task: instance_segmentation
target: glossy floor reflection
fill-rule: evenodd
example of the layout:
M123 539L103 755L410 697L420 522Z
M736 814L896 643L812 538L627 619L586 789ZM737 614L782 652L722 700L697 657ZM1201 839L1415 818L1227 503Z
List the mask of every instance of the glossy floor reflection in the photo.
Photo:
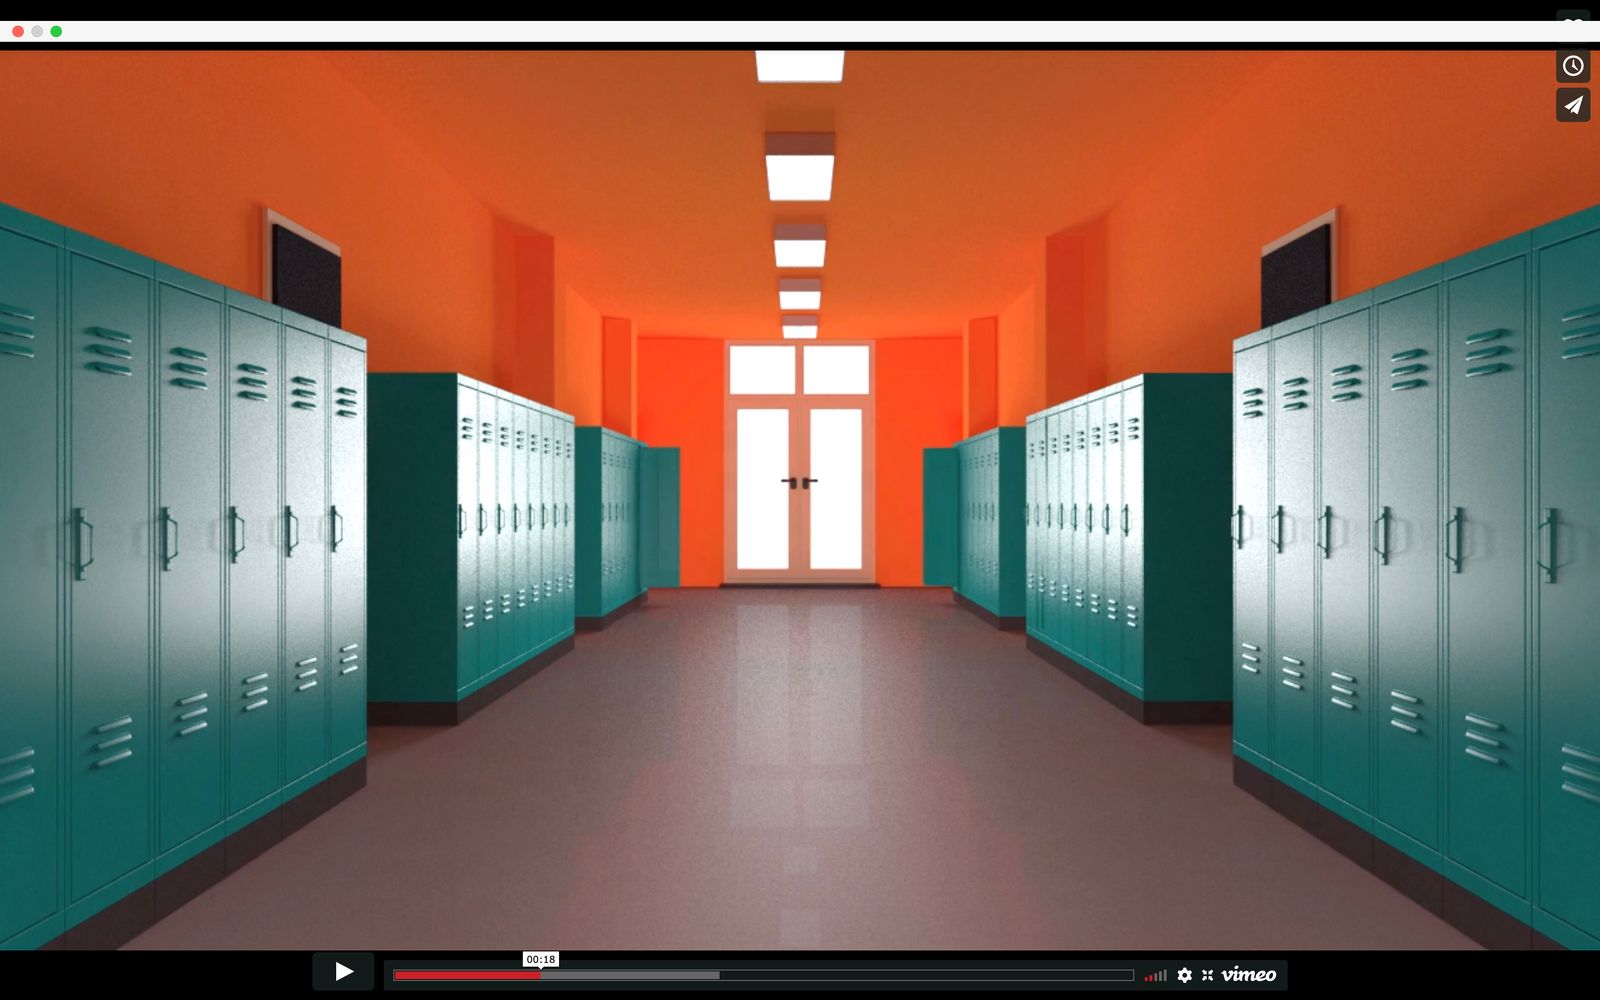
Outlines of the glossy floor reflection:
M952 604L947 590L748 590L654 591L649 602L457 729L374 729L368 787L138 938L132 948L412 949L1109 948L1457 948L1473 942L1232 785L1227 727L1141 727L1026 650L1018 634L1002 634Z

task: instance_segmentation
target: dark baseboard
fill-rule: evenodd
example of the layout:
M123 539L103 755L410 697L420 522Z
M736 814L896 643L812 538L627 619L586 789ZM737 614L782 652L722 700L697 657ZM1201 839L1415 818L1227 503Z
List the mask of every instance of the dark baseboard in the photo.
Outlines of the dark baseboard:
M1488 948L1514 950L1541 949L1564 950L1562 946L1425 865L1238 756L1233 757L1234 784L1293 821L1459 931Z
M645 603L649 592L645 591L603 616L580 616L575 619L575 630L582 632L590 632L599 631L607 627L624 615Z
M286 811L293 811L296 830L365 786L367 778L367 761L364 757L305 792L75 926L42 947L48 950L115 950L195 898L287 836Z
M996 628L1005 631L1023 631L1026 626L1026 619L1022 616L1000 616L979 604L957 591L952 590L955 602L978 616Z
M451 726L460 724L512 690L551 663L574 648L574 636L569 636L459 701L415 702L368 702L368 725L373 726L389 725L410 726Z
M1232 721L1232 701L1149 701L1139 698L1031 635L1026 638L1029 649L1124 712L1142 723L1152 725L1195 724L1226 724Z

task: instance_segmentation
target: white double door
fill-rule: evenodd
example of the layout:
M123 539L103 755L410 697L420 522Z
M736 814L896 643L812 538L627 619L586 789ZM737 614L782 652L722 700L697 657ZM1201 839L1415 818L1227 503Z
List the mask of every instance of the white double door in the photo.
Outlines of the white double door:
M729 344L726 421L728 472L725 579L731 583L828 583L871 582L874 578L872 496L873 385L871 345L830 343L813 345Z

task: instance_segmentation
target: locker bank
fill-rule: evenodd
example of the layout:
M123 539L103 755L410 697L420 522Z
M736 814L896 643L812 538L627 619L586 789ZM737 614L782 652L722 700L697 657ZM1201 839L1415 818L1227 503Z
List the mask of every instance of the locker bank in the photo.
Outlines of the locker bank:
M562 950L1288 950L1600 948L1600 197L1600 127L1558 101L1555 47L1063 49L106 49L18 30L0 51L18 99L0 108L0 411L0 949ZM1392 99L1427 78L1427 101Z

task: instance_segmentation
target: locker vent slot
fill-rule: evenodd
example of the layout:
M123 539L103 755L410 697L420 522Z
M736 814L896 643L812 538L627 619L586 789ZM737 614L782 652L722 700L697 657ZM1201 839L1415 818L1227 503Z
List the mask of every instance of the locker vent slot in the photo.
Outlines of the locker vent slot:
M1494 345L1468 352L1463 356L1464 360L1469 362L1478 361L1510 353L1511 349L1508 345Z
M1332 387L1336 389L1345 389L1353 387L1360 384L1360 379L1356 378L1340 378L1331 382Z
M241 363L237 366L239 370L258 375L266 375L270 371L265 367L260 365L249 363Z
M1498 766L1504 764L1503 759L1485 751L1477 749L1476 747L1467 747L1463 749L1466 754L1475 758Z
M1284 392L1282 396L1290 399L1308 397L1309 391L1302 389L1295 389Z
M270 384L264 379L248 376L237 379L238 383L244 385L265 388Z
M1600 304L1596 304L1569 311L1562 316L1562 322L1572 322L1593 317L1600 316Z
M87 329L90 334L109 340L124 343L132 343L134 339L132 335L119 331L102 327L92 326Z
M199 375L204 375L208 374L208 369L204 366L186 362L178 362L171 365L173 370L188 374Z
M355 396L359 395L358 390L354 388L341 386L335 388L336 395L347 396Z
M259 683L268 679L269 673L263 672L251 676L244 679L242 683L248 685Z
M105 356L125 360L130 360L134 357L130 350L106 344L92 344L88 346L89 351Z
M316 379L308 376L293 376L291 380L297 384L305 386L314 386L318 384Z
M1282 385L1288 387L1299 386L1307 384L1309 379L1301 375L1282 380Z
M1563 360L1571 360L1600 354L1600 341L1592 344L1569 348L1563 351L1561 356Z
M1335 705L1348 710L1355 710L1355 706L1350 702L1344 700L1338 697L1330 697L1330 701Z
M1416 374L1426 370L1426 366L1421 364L1409 364L1395 367L1391 369L1390 375L1396 377Z
M36 755L33 747L25 747L0 759L0 766L8 766L31 758Z
M33 348L23 345L17 345L8 343L0 342L0 354L27 359L36 356Z
M1402 350L1391 355L1391 361L1397 363L1411 360L1422 357L1426 355L1426 350L1419 348L1414 349Z
M309 398L313 399L317 398L317 392L307 389L298 388L291 390L291 395L302 398Z
M1287 410L1300 410L1308 408L1308 403L1295 401L1283 404L1282 409Z
M1491 363L1493 364L1481 365L1467 368L1464 376L1469 378L1489 375L1510 370L1510 365L1502 363Z
M356 411L343 409L339 409L335 411L337 416L349 418L352 417L356 417L359 415Z
M0 302L0 314L9 316L26 321L32 321L36 319L36 315L32 310L25 307Z
M1561 341L1570 341L1590 338L1600 334L1600 324L1595 324L1570 330L1562 334Z
M1399 381L1391 385L1391 391L1407 390L1417 388L1426 385L1425 380L1417 379Z
M1502 742L1496 739L1484 735L1471 730L1466 730L1463 735L1469 740L1497 748L1503 746Z
M261 698L245 705L243 709L244 712L250 712L255 711L269 704L269 699L265 698Z
M174 355L190 359L203 361L209 359L207 352L196 349L184 347L176 347L171 351Z
M10 784L36 775L36 769L30 766L6 776L0 777L0 785Z
M306 410L313 410L317 409L317 404L311 402L301 401L296 401L291 404L295 408Z
M1464 342L1468 345L1487 342L1498 339L1509 334L1509 329L1497 328L1471 334L1464 338Z
M0 796L0 807L22 799L35 793L35 788L31 785L26 785L14 791Z
M265 401L269 398L263 393L251 390L242 390L237 395L242 398L257 401Z
M1352 391L1347 391L1334 394L1331 398L1336 402L1342 402L1354 400L1360 398L1360 393Z
M1245 396L1258 396L1263 394L1264 390L1261 388L1249 388L1244 390L1242 394Z
M1359 364L1347 364L1336 367L1332 370L1332 374L1336 376L1342 376L1356 373L1362 369Z
M1577 777L1590 782L1600 783L1600 772L1595 772L1570 764L1562 764L1561 772L1570 776ZM15 780L13 779L0 779L0 783L6 780ZM32 768L25 773L32 774Z
M1600 753L1584 749L1572 744L1564 744L1561 749L1561 753L1600 766Z
M183 388L199 390L208 390L208 384L201 380L183 377L172 379L173 384Z
M129 742L133 740L133 735L130 731L120 734L120 735L96 744L93 749L97 752L104 751L113 747Z
M0 322L0 334L22 339L32 340L35 339L35 335L30 328L6 322Z

